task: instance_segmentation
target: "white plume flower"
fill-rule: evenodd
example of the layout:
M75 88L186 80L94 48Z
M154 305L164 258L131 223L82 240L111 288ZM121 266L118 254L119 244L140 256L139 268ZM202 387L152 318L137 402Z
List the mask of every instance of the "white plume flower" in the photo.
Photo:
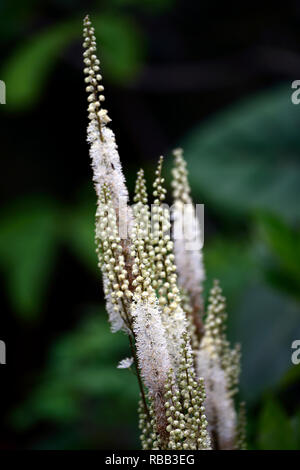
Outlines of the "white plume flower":
M199 221L196 215L195 208L192 203L186 204L177 199L174 204L173 216L174 220L174 250L178 276L178 283L181 288L185 289L198 304L202 304L201 297L203 283L205 279L205 275L201 245L201 230Z
M107 182L114 197L119 196L123 197L128 201L128 194L118 152L114 134L112 130L105 126L102 129L103 140L101 140L97 121L93 120L88 124L88 135L87 139L90 144L90 154L92 161L93 175L93 179L95 182L97 195L99 195L103 184Z
M131 367L134 361L133 357L129 357L131 358L125 358L119 362L118 366L116 367L119 369L126 369Z
M93 177L95 184L95 189L98 196L100 195L103 184L107 184L110 189L113 203L118 216L119 224L119 228L122 238L126 238L128 229L130 228L132 216L130 208L128 206L129 197L123 173L114 133L111 129L105 126L102 127L102 140L100 136L99 126L97 120L92 120L88 126L88 135L87 139L90 144L90 156L92 161Z
M227 389L227 382L225 373L216 360L213 360L208 351L204 350L200 350L197 356L197 373L199 377L203 377L206 391L206 398L204 403L208 424L208 429L210 433L214 430L214 435L218 437L215 443L219 449L233 449L236 437L236 427L237 423L233 400L229 395Z
M194 311L201 313L203 305L202 297L203 283L205 279L205 272L203 263L201 233L201 227L190 194L190 188L188 180L188 175L182 149L177 149L173 152L175 159L175 166L173 170L173 183L172 181L174 202L173 210L174 226L174 251L178 277L178 285L189 294Z
M165 334L167 339L167 346L172 363L175 373L178 369L180 364L181 356L181 351L182 339L185 333L187 333L187 323L185 313L179 304L176 309L170 313L162 313L162 320L163 326L165 330Z
M154 396L164 390L164 386L171 368L172 367L163 325L161 320L161 316L157 301L153 296L149 296L146 300L138 300L133 305L132 312L132 316L134 320L133 327L136 338L137 353L142 376L145 384L148 388L151 394Z

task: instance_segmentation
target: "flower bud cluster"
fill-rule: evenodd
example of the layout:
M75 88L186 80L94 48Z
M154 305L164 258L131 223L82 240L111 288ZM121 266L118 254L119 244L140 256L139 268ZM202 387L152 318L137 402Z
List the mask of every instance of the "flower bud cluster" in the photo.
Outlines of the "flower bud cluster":
M94 28L91 24L89 17L87 15L84 20L84 24L83 35L84 39L83 46L85 50L84 55L83 53L85 67L84 69L86 88L88 95L88 110L89 114L88 116L90 120L97 120L100 125L100 133L101 131L101 126L107 124L110 120L105 109L101 109L101 103L104 102L105 98L103 94L104 88L101 83L102 79L100 72L100 62L96 54L96 40Z
M174 200L180 200L185 204L189 204L193 202L190 195L191 189L188 180L188 172L186 166L187 166L186 162L183 157L183 150L180 148L178 148L173 151L173 153L175 160L175 165L172 171L173 179L172 183Z
M138 406L139 422L139 427L141 431L140 439L141 441L143 450L159 450L162 448L162 444L160 436L157 431L156 420L153 403L151 397L149 397L148 406L149 414L149 418L145 412L144 405L141 399Z
M173 253L173 243L170 236L170 217L169 210L162 205L165 198L166 190L163 185L164 179L161 174L162 172L163 157L160 157L159 163L156 172L156 177L153 186L154 203L152 209L153 231L152 242L155 270L155 277L154 286L158 291L159 302L162 307L164 314L168 315L175 311L180 304L181 300L177 283L177 278L175 261L175 257Z
M190 186L188 180L188 172L186 168L186 162L183 157L183 153L182 149L176 149L173 153L175 160L172 172L173 176L173 180L172 184L173 188L174 208L173 219L174 217L174 251L177 268L178 278L178 286L188 294L190 306L190 314L192 321L196 328L196 333L199 338L202 333L203 298L202 299L203 283L205 279L205 273L202 256L201 237L201 228L190 194ZM192 242L193 248L188 247Z
M151 234L151 239L152 249L149 253L149 260L153 262L152 266L153 280L152 285L156 290L159 302L162 312L162 321L164 326L168 344L169 352L172 358L174 369L178 369L180 358L180 347L183 333L186 332L187 326L186 315L181 306L181 298L179 289L177 285L177 279L175 259L173 251L173 243L170 236L170 217L169 210L163 206L163 201L165 200L166 190L164 187L164 179L162 176L162 171L163 157L160 157L158 167L155 174L156 176L153 186L154 203L152 207L152 216L153 224Z
M201 349L208 351L211 358L220 364L225 373L227 381L227 387L229 395L232 396L237 393L238 389L237 386L239 381L240 367L240 345L238 344L232 349L230 348L230 344L226 336L226 323L227 319L226 306L226 299L222 294L222 290L217 280L215 280L213 287L210 292L208 307L208 311L205 323L205 334L201 343Z
M232 350L226 336L226 322L227 318L226 309L226 302L219 285L218 281L214 281L214 285L210 292L207 315L204 326L205 328L205 333L200 344L200 348L197 357L197 367L198 373L204 377L207 396L205 403L209 424L210 422L210 431L215 438L214 447L219 446L223 449L231 449L235 445L237 428L237 417L232 397L237 391L237 387L240 368L239 362L240 358L239 345Z
M188 335L186 331L186 320L185 315L180 305L181 301L175 278L174 287L178 296L176 309L165 308L175 301L167 296L169 291L158 290L160 297L164 295L168 298L165 303L160 303L162 310L160 314L163 321L154 338L153 334L159 322L153 310L152 319L149 313L149 306L147 316L149 324L147 336L141 341L146 324L141 325L141 319L145 314L144 310L134 314L134 327L137 332L137 342L139 360L144 381L148 386L154 404L156 429L161 430L161 425L167 419L167 424L160 441L160 448L171 449L205 448L207 442L205 438L207 434L203 427L207 425L206 420L199 418L199 412L195 409L203 406L203 389L199 390L200 385L197 381L194 370L193 361ZM151 278L151 265L147 247L151 241L150 252L155 242L155 236L149 238L149 232L145 233L149 219L149 212L144 207L147 202L147 194L143 172L140 171L137 178L135 199L136 205L134 209L135 221L132 232L133 238L131 255L134 259L133 273L137 276L133 283L135 290L135 296L154 303L155 295L153 285L155 274ZM160 208L160 201L163 201L165 192L161 175L162 158L159 165L154 186L155 208ZM161 382L160 377L166 366L166 362L162 362L163 357L169 357L176 372L171 369L168 375L168 380L164 379L166 390L162 409ZM156 247L164 247L161 242L166 236L162 229L163 217L159 219L162 227L154 227L158 240ZM144 415L143 428L143 445L149 445L149 438L145 430L152 428ZM168 409L170 392L168 386L173 392L172 401L178 409L173 413ZM163 265L169 255L168 250L161 251L156 249L156 254L161 254L160 259ZM164 331L165 339L156 345L158 339ZM155 384L148 383L149 377L156 377ZM155 364L159 364L159 372L154 373ZM188 414L195 410L195 418ZM192 443L190 435L196 436ZM146 364L149 357L151 357L151 363ZM148 350L145 355L145 348L148 343ZM150 323L155 320L156 327ZM178 427L173 429L174 422ZM187 396L187 389L191 389ZM159 352L158 356L154 351ZM160 211L156 213L162 215Z
M153 262L150 227L150 214L145 180L142 168L138 173L136 183L134 200L135 204L133 208L134 221L132 231L131 256L133 260L132 273L135 278L132 283L136 293L147 296L147 292L152 292L153 281L154 277L153 268Z
M239 407L238 418L237 428L236 443L236 448L240 450L245 450L247 449L246 438L246 407L245 402L241 402Z
M227 318L225 298L222 295L222 291L217 280L215 280L213 287L210 292L210 295L208 301L207 316L205 322L205 333L200 346L208 350L212 358L217 360L222 357L227 340L225 335Z
M106 299L109 304L109 309L111 313L110 319L121 317L122 322L115 322L112 326L116 332L115 326L124 323L127 329L130 328L129 305L133 295L129 287L128 274L125 266L125 262L121 240L118 233L118 229L116 213L112 202L109 188L105 185L103 185L99 199L96 215L96 229L95 233L96 245L96 251L99 260L99 264L105 279L104 288Z
M202 378L197 378L194 367L192 353L187 334L183 334L180 365L176 378L171 370L169 374L168 381L165 386L166 391L165 396L166 401L165 405L168 424L167 429L170 435L168 448L174 450L178 449L205 450L210 448L210 437L207 428L207 422L204 405L205 395L203 380Z
M190 299L185 289L181 289L180 294L182 301L182 308L186 315L187 329L189 333L190 337L191 345L193 352L193 354L196 354L199 348L200 344L199 332L196 325L193 320L193 308L191 305Z

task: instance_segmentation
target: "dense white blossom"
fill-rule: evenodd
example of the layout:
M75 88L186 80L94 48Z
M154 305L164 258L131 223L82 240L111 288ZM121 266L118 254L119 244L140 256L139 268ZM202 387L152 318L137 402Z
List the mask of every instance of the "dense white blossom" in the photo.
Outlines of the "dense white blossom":
M162 313L162 323L165 329L165 333L167 340L167 344L169 353L172 361L172 365L175 372L177 371L180 363L181 357L181 348L183 335L187 332L187 327L186 314L179 304L176 309L170 313Z
M133 304L132 313L134 321L133 327L136 337L137 354L142 375L145 384L154 397L157 393L164 389L164 385L168 376L168 373L172 366L168 350L167 341L161 319L161 315L157 301L152 296L144 300L138 300Z
M90 156L92 161L93 177L95 184L95 189L98 196L100 195L103 184L107 184L110 189L113 203L118 215L119 227L119 232L122 238L127 238L127 232L130 228L132 217L131 210L128 206L128 191L126 186L119 155L113 131L109 128L105 126L102 127L102 140L100 137L98 122L92 119L88 126L88 137L87 139L90 144Z

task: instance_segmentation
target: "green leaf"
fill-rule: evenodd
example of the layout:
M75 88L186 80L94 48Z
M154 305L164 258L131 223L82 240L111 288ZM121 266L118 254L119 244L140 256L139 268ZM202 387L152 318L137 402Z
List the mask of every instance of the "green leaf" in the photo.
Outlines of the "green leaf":
M12 109L19 108L25 108L35 103L39 98L44 88L46 80L53 69L57 60L63 53L67 45L76 37L80 37L81 31L81 25L79 21L71 21L71 22L60 24L56 24L38 33L29 39L24 41L17 49L4 66L2 73L3 78L6 84L7 94L7 107Z
M56 208L49 201L40 199L33 202L28 201L10 208L3 212L0 218L0 268L3 274L7 293L14 309L20 315L27 318L34 316L39 313L44 300L49 277L51 273L56 255L57 235L56 227L57 219Z
M242 394L248 403L257 401L262 393L278 385L284 373L292 366L291 359L291 345L294 340L300 337L300 305L287 296L265 286L261 283L258 285L253 283L244 293L232 313L234 323L235 337L242 345L242 367L241 386Z
M268 398L265 403L259 419L258 440L258 448L262 450L288 450L297 449L297 444L292 424L290 420L279 403L272 398Z
M227 299L227 303L230 309L235 306L237 301L248 286L251 281L257 274L257 270L253 256L251 246L248 244L226 239L216 238L204 245L204 261L207 275L207 279L205 284L207 294L212 285L214 279L220 279L221 286Z
M270 215L264 214L257 217L257 223L260 236L278 261L282 270L287 272L297 280L300 281L300 234L299 230L294 229L289 226L280 219Z
M95 28L95 32L99 46L99 57L102 63L103 76L108 78L118 83L131 80L139 72L144 52L144 42L140 31L137 25L133 20L120 15L104 13L97 16L91 16L91 20Z
M222 211L226 210L245 217L247 213L260 209L279 215L288 220L300 220L299 202L300 196L300 137L299 133L300 119L299 108L290 102L290 84L288 83L278 89L267 91L247 99L224 111L194 129L184 140L185 154L191 171L190 178L195 196L215 204Z

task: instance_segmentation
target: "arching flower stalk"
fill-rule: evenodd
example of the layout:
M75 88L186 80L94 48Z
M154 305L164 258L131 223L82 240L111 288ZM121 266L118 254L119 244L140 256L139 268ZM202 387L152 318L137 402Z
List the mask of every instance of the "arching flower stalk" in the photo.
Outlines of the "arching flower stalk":
M88 94L88 137L97 201L95 241L99 267L102 273L106 307L113 332L123 330L129 337L131 357L121 360L117 368L124 369L135 365L141 397L139 405L139 424L143 449L178 450L192 450L216 448L234 448L237 442L244 447L244 435L238 426L232 398L237 390L239 366L239 349L231 350L225 335L225 304L217 283L211 292L207 316L203 324L203 314L204 308L202 296L204 273L197 217L190 195L186 166L181 150L176 150L173 188L175 201L174 224L181 223L189 241L196 242L191 251L187 250L183 239L171 239L172 226L169 209L165 204L166 190L162 173L163 156L160 158L153 185L153 203L150 209L143 170L138 171L133 208L129 207L129 197L113 132L108 126L110 122L107 111L101 107L104 100L100 63L96 55L96 40L90 20L87 16L84 20L84 68L86 87ZM185 204L191 207L187 220L184 215ZM239 422L245 421L242 414Z

